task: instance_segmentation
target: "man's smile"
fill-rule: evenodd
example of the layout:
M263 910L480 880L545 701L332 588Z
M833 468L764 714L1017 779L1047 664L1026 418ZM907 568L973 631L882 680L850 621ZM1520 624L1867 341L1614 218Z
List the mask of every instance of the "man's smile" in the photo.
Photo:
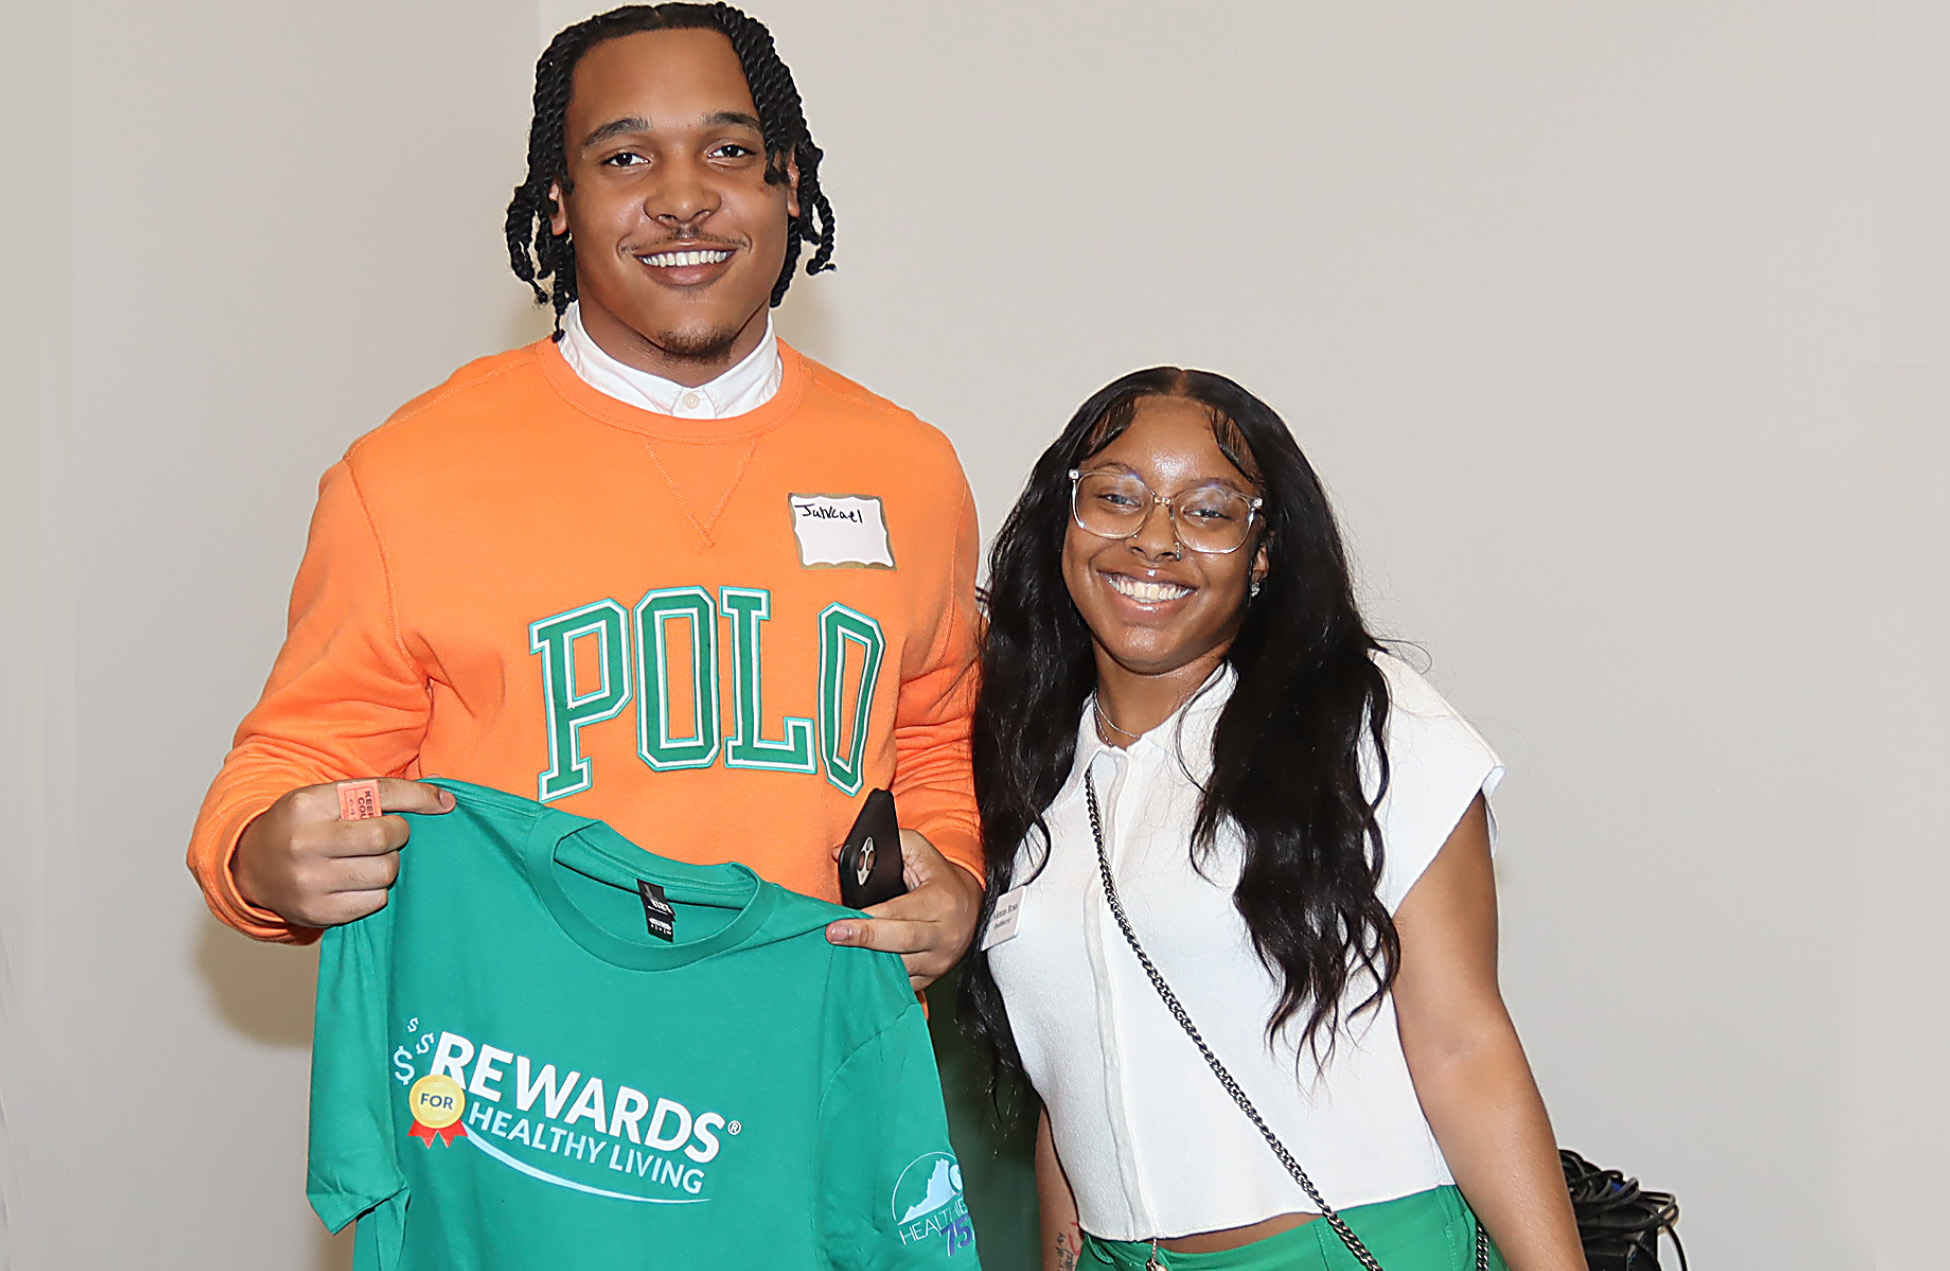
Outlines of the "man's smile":
M646 250L625 248L625 253L646 269L653 280L667 286L686 290L710 287L733 270L738 250L737 244L678 240L675 244L667 242Z
M663 250L657 253L637 256L638 261L654 267L669 268L715 264L729 259L732 254L729 250L716 249Z

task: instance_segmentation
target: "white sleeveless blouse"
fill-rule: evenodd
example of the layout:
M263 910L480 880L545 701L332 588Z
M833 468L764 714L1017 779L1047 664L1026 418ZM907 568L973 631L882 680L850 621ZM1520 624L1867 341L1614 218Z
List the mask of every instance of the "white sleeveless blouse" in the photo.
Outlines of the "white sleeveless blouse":
M1028 1074L1050 1114L1056 1151L1076 1198L1083 1230L1111 1241L1165 1238L1250 1224L1278 1214L1314 1209L1165 1008L1104 903L1083 788L1085 767L1094 772L1109 858L1122 905L1140 941L1208 1043L1336 1209L1398 1198L1453 1181L1409 1080L1391 1001L1361 1016L1322 1067L1296 1054L1294 1028L1267 1045L1265 1029L1279 994L1231 900L1242 862L1240 839L1223 829L1201 873L1188 850L1203 779L1210 773L1211 735L1236 678L1228 667L1172 718L1123 751L1099 740L1088 703L1078 724L1077 763L1045 815L1054 841L1044 868L1025 888L1016 934L988 955ZM1393 656L1378 656L1393 698L1386 730L1391 786L1378 812L1386 854L1379 896L1392 914L1436 855L1476 795L1492 791L1504 771L1492 749L1421 676ZM1043 852L1025 843L1018 856L1015 878L1025 878Z

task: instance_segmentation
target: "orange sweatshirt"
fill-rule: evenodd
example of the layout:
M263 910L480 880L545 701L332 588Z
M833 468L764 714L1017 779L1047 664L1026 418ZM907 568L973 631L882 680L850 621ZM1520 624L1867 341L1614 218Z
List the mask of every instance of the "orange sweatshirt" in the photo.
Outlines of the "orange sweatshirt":
M583 383L548 340L472 363L356 443L325 476L292 599L287 640L199 813L188 861L219 918L255 937L299 941L311 937L240 897L229 864L242 828L290 788L371 775L448 775L600 818L651 851L694 863L741 861L790 890L837 900L830 846L842 840L867 789L892 786L903 825L923 832L949 859L982 873L968 749L974 688L976 528L973 501L950 442L913 416L782 344L783 382L773 399L752 413L716 421L680 420L621 404Z

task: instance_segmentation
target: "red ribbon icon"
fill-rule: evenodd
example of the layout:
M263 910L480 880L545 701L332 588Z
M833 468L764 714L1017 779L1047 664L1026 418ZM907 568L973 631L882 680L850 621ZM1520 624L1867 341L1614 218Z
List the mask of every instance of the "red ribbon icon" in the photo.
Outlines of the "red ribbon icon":
M425 1145L430 1148L436 1138L444 1144L450 1144L454 1138L467 1135L464 1127L458 1120L447 1127L434 1128L416 1121L409 1132L411 1136L425 1140Z

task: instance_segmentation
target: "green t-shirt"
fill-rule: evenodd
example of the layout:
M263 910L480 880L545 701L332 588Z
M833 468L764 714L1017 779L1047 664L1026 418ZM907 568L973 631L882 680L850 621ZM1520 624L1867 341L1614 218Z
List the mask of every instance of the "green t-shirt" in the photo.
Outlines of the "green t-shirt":
M441 781L459 800L451 814L417 817L388 906L323 937L312 1076L309 1198L331 1230L359 1218L356 1268L951 1268L978 1266L925 1019L897 956L828 945L823 926L846 911L764 882L743 865L691 866L648 854L602 823L463 782ZM668 916L670 939L651 933Z

